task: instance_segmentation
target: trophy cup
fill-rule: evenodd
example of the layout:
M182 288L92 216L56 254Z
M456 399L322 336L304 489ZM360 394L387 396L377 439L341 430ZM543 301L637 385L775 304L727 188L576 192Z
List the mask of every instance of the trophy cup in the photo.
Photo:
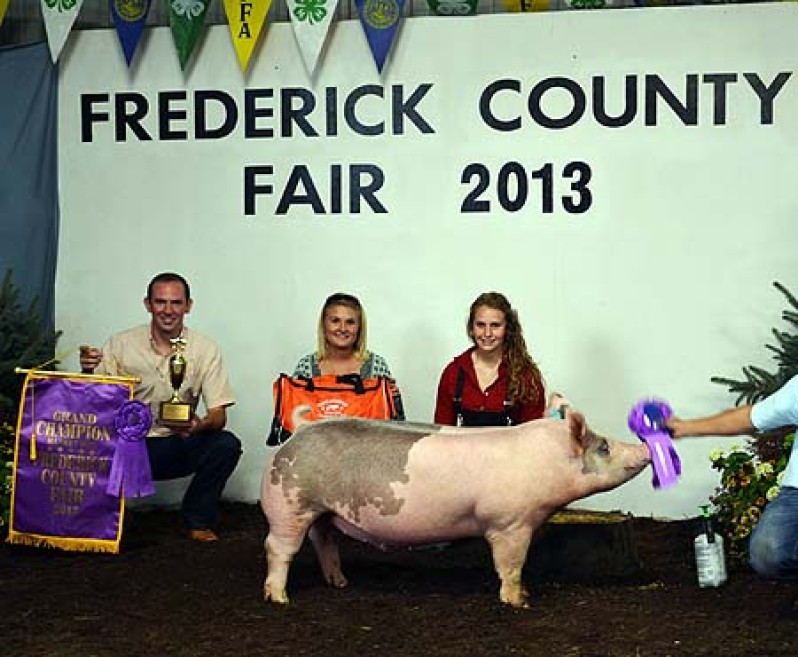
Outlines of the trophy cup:
M173 390L172 397L167 401L162 402L160 406L160 420L162 425L174 429L187 429L191 427L193 414L192 404L182 401L179 391L185 377L186 369L186 361L183 354L186 346L185 339L181 337L170 339L173 352L169 360L169 370L170 380Z

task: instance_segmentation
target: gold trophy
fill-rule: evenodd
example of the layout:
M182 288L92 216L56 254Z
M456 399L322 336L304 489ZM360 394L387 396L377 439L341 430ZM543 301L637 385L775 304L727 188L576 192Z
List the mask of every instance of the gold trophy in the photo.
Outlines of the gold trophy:
M193 414L192 405L182 400L179 394L179 390L184 380L186 372L186 360L184 356L184 352L186 345L185 339L181 337L170 339L173 352L169 360L169 370L170 380L173 390L172 397L167 401L162 402L160 406L160 421L165 427L176 429L186 429L191 427Z

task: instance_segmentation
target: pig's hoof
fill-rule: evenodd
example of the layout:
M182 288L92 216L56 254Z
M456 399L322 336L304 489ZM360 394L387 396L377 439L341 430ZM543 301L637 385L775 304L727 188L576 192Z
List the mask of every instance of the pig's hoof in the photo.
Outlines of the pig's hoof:
M288 597L284 591L278 593L272 591L270 587L265 586L263 592L263 597L264 601L270 601L277 604L286 605L289 603Z
M500 592L500 601L505 604L509 605L516 608L529 608L528 597L529 595L525 588L511 592Z
M506 604L515 608L521 608L526 609L531 608L527 600L522 598L518 600L502 600L502 602Z
M335 588L344 588L348 586L348 581L345 576L341 573L332 573L327 576L327 581L329 585Z

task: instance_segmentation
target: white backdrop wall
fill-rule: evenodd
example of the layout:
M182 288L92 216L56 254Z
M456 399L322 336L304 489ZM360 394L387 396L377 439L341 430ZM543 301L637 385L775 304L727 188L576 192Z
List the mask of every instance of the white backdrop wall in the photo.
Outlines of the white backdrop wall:
M182 271L193 284L195 303L189 324L219 339L239 400L228 417L245 444L245 456L226 490L231 499L256 500L272 409L271 382L314 347L318 311L325 296L340 289L360 296L369 314L370 347L387 358L402 388L409 420L430 421L439 372L467 343L463 325L469 304L480 291L501 290L517 305L529 344L551 389L566 393L597 430L633 442L625 420L632 403L649 394L666 398L683 417L717 411L735 401L723 387L709 383L712 375L738 376L743 363L770 364L764 346L786 302L771 284L775 279L798 291L793 249L796 245L798 101L795 76L798 10L787 4L405 20L382 79L377 73L358 23L338 22L315 81L305 73L288 24L271 25L248 75L240 74L226 27L210 28L187 74L180 72L168 29L148 31L134 68L128 72L112 30L74 33L61 60L59 132L62 219L57 284L57 326L64 331L61 346L103 342L111 332L148 320L140 301L149 277L162 270ZM587 499L579 506L669 517L693 516L718 482L706 456L711 449L742 440L706 439L678 443L685 471L678 487L653 491L649 472L613 492ZM353 213L344 187L341 213L331 212L329 171L337 165L365 164L385 177L375 196L386 212L364 205ZM224 92L239 109L235 129L222 139L195 139L197 91ZM504 166L513 161L530 173L552 164L552 212L544 212L540 180L529 178L528 199L517 212L502 209L497 197L519 198L518 179L497 183ZM311 92L320 106L307 119L320 135L282 134L280 96L287 88ZM594 118L594 79L604 83L608 115L623 114L627 78L637 83L637 108L627 125L610 129ZM540 112L556 120L570 114L581 88L587 100L585 114L567 128L544 127L528 109L528 96L542 84L553 87L541 95ZM385 124L384 134L366 136L349 129L342 118L344 98L363 85L379 85L386 99L369 90L354 110L363 125ZM497 80L515 80L521 92L502 90L491 99L490 110L501 121L520 118L520 129L503 132L491 128L480 113L480 96ZM491 183L477 200L491 202L490 212L463 212L462 206L477 184L462 173L471 163L482 163ZM305 167L324 207L314 212L306 184L295 185L292 206L276 215L279 198L296 167ZM423 121L404 120L402 134L392 129L392 90L421 95L414 107ZM138 134L129 128L116 133L120 93L147 103ZM273 174L255 176L257 185L273 185L274 194L257 194L254 214L245 214L245 170L252 166L272 166ZM653 79L684 106L695 90L695 120L685 119L666 102L644 92ZM246 94L259 96L254 126L272 137L245 134ZM329 136L323 104L329 93L338 94L336 134ZM207 126L220 127L226 118L220 102L207 102ZM590 181L562 173L571 161L590 167ZM566 212L563 196L583 205L582 212ZM582 180L591 200L571 188ZM164 105L164 92L177 96Z

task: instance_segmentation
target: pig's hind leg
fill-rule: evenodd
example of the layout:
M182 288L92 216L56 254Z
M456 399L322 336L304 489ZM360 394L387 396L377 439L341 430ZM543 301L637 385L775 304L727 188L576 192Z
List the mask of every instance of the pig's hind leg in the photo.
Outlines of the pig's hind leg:
M291 562L295 554L299 551L309 527L316 518L316 514L306 514L294 516L287 522L282 517L283 523L274 519L272 514L269 518L269 532L265 542L265 548L267 559L267 576L264 582L263 589L264 600L271 600L276 603L287 604L289 600L286 591L286 583Z
M328 514L320 517L310 526L309 537L315 549L325 581L330 585L337 588L347 587L348 582L341 569L340 555L337 540L337 530L332 523L332 515Z
M522 570L525 563L532 533L529 527L522 527L488 531L485 536L490 545L495 568L501 582L500 591L500 602L517 607L527 607L528 592L522 582Z

